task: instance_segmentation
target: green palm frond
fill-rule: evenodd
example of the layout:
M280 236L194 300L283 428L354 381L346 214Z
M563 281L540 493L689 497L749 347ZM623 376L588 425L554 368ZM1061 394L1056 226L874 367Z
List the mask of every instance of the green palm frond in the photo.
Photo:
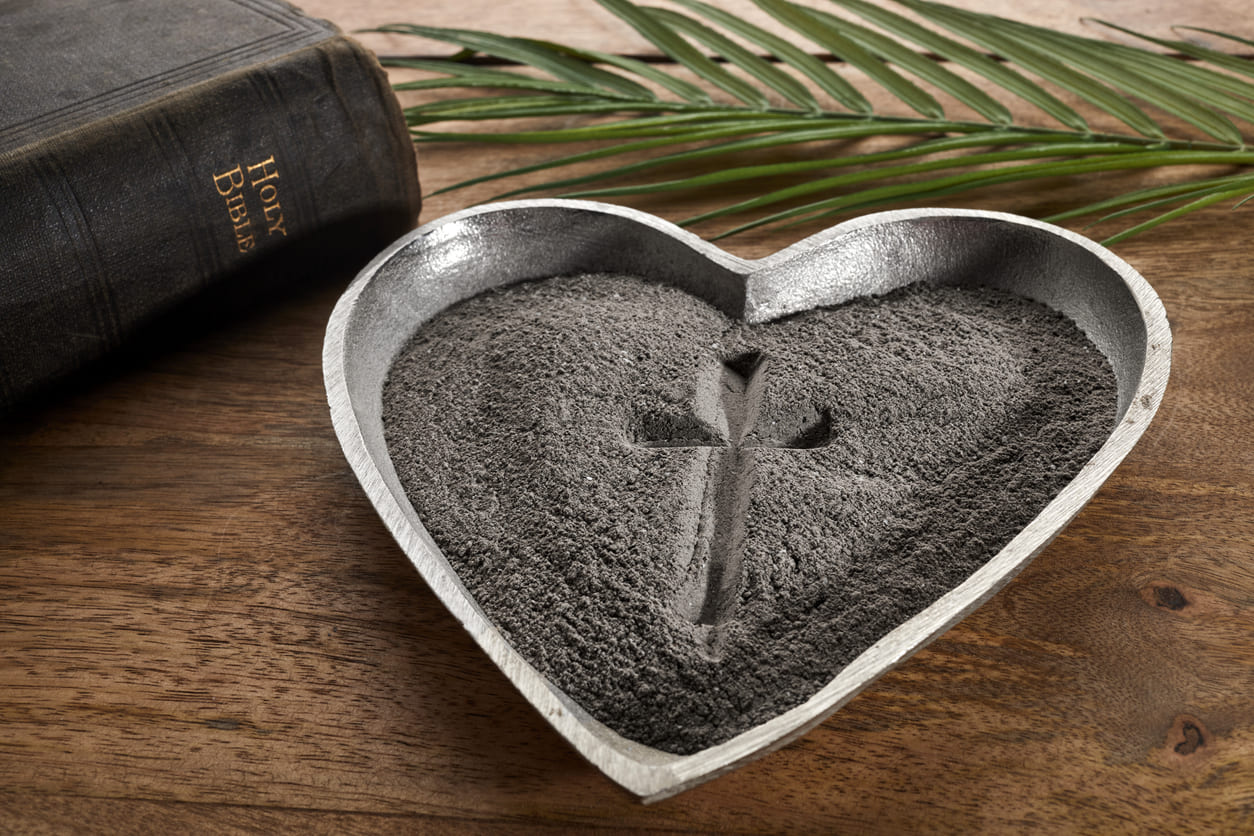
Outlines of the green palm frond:
M1157 38L1103 23L1171 53L1055 31L923 0L893 0L911 18L870 0L831 0L821 7L784 0L753 1L791 35L784 37L701 0L672 0L666 9L620 0L596 0L659 50L667 65L539 40L466 30L395 23L377 30L446 42L461 50L452 59L384 59L385 65L420 70L424 78L394 85L398 91L465 89L467 97L437 98L405 109L416 142L583 143L580 151L466 180L446 191L539 172L577 171L498 193L497 199L544 191L569 196L606 198L715 189L727 202L682 224L742 216L723 236L773 223L797 223L902 202L933 201L980 188L1093 173L1176 167L1192 180L1135 189L1055 214L1054 222L1082 218L1129 224L1106 241L1117 241L1218 202L1240 204L1254 195L1254 151L1246 143L1254 119L1254 62L1188 41ZM432 130L432 125L516 119L515 130ZM1010 105L1017 100L1037 114L1040 124L1016 123ZM891 144L848 154L850 141L891 138ZM954 101L970 116L949 116L941 98ZM893 114L872 107L886 92L893 103ZM1234 35L1205 31L1222 40L1250 45ZM1092 127L1099 120L1118 127L1100 132Z

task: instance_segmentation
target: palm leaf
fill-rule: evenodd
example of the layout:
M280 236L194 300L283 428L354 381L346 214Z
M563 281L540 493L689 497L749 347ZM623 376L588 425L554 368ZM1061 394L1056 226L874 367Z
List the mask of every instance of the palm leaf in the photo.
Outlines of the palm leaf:
M799 81L716 30L683 14L665 8L650 8L649 12L676 30L696 39L715 51L729 62L760 81L795 105L816 113L821 111L817 100L809 90Z
M1137 52L1135 60L1129 62L1127 52L1118 45L1102 44L1091 39L1037 29L1008 21L980 16L981 23L1006 36L1022 39L1038 51L1052 55L1072 68L1085 71L1094 79L1149 103L1192 124L1207 134L1221 141L1236 144L1241 142L1240 132L1213 107L1221 98L1204 81L1210 80L1190 71L1195 69L1182 62L1165 59L1165 65L1155 56ZM1180 93L1177 85L1186 82L1191 93L1187 95ZM1156 126L1153 134L1162 133ZM1234 99L1231 106L1240 106Z
M1103 84L1094 76L1081 73L1053 56L1045 33L1036 27L1025 27L1024 31L1007 32L996 17L968 12L921 0L897 0L931 21L963 33L965 37L1054 84L1076 94L1115 117L1142 135L1155 138L1164 136L1160 126L1132 102Z
M519 73L468 64L449 69L446 62L417 59L400 58L392 60L392 65L404 68L448 73L445 77L431 78L393 84L396 91L413 91L448 87L465 88L482 87L494 89L518 89L589 96L596 96L599 92L598 88L585 84L527 76Z
M1120 47L1128 61L1141 62L1145 65L1156 65L1170 72L1190 75L1189 85L1195 84L1199 78L1204 79L1206 86L1233 94L1237 99L1249 95L1249 85L1238 79L1181 61L1130 47ZM1175 52L1228 71L1254 77L1254 63L1245 58L1224 53L1186 41L1157 38L1105 21L1095 21L1101 25L1163 47ZM1248 43L1243 39L1234 39L1239 42Z
M1244 174L1198 180L1136 190L1048 216L1045 220L1058 223L1078 217L1100 213L1114 208L1118 211L1101 216L1100 220L1109 219L1154 206L1162 199L1172 199L1215 188L1233 187L1240 182L1254 183L1254 175Z
M938 118L943 117L943 109L931 95L894 71L880 59L856 41L843 34L830 18L811 13L809 9L784 0L755 0L756 5L768 12L777 20L789 26L799 34L828 50L836 57L861 70L911 108L927 117Z
M697 104L711 104L713 100L707 93L698 86L664 71L646 62L628 57L615 55L594 50L580 49L547 42L535 42L562 54L579 59L591 64L605 64L652 82L678 96L684 101Z
M632 81L561 53L535 41L468 30L429 27L412 24L392 24L372 30L378 32L422 37L454 44L468 50L532 66L561 79L603 89L606 95L628 98L651 97L648 89Z
M1006 106L965 79L949 70L940 63L917 53L907 46L871 29L815 9L809 9L808 13L834 27L884 61L896 65L949 94L991 122L1009 125L1014 119Z
M1229 40L1247 47L1254 47L1254 40L1223 32L1210 29L1197 27L1182 26L1177 28L1204 33L1223 39ZM1251 70L1248 68L1243 71L1247 74L1252 74Z
M867 0L831 0L833 12L785 0L753 0L791 34L784 38L701 0L669 0L671 7L638 5L630 0L595 0L633 29L687 78L658 63L554 43L469 30L397 24L378 30L442 41L461 50L451 59L391 58L383 63L420 72L420 79L395 83L399 93L432 95L444 89L473 91L471 98L443 95L405 108L417 142L580 143L585 147L522 167L489 173L449 186L448 190L579 166L578 173L529 181L496 197L550 190L569 196L615 198L671 192L729 194L727 201L683 223L724 222L734 214L752 217L722 231L724 236L770 224L796 224L905 201L938 200L989 186L1093 173L1177 167L1183 180L1101 197L1051 216L1057 222L1086 218L1130 225L1107 241L1117 241L1216 204L1254 197L1254 154L1240 126L1254 123L1254 62L1210 48L1116 28L1176 54L1069 34L923 0L895 0L927 22L927 26ZM877 113L866 91L846 77L841 65L852 67L916 116ZM1091 129L1088 115L1061 101L1059 89L1086 102L1088 109L1125 126L1106 133ZM1060 128L1014 122L1007 100L1027 102ZM442 123L512 122L512 128L433 130ZM932 91L944 92L974 116L949 116ZM1230 168L1220 176L1200 176L1192 166ZM978 88L955 70L981 75L991 87ZM865 151L855 143L874 138L879 146ZM1244 42L1235 36L1201 30L1228 41Z
M696 49L661 19L653 15L646 9L634 5L627 0L597 0L605 7L627 22L671 59L724 90L752 107L763 108L767 106L767 98L759 89L727 71Z
M697 0L674 0L677 4L696 12L714 24L721 25L730 32L766 50L782 63L792 68L813 82L823 91L853 111L868 115L873 109L866 97L851 84L821 61L788 41L762 29L727 12Z
M1046 90L1015 71L979 52L952 39L925 28L902 16L862 0L832 0L835 4L844 7L885 30L889 34L917 45L931 53L981 75L999 87L1031 103L1067 127L1082 131L1087 130L1087 123L1076 111Z
M1108 241L1113 244L1149 230L1161 224L1218 203L1227 201L1244 196L1248 197L1251 188L1249 184L1245 184L1241 188L1209 193L1195 199L1183 206L1173 209L1109 237Z

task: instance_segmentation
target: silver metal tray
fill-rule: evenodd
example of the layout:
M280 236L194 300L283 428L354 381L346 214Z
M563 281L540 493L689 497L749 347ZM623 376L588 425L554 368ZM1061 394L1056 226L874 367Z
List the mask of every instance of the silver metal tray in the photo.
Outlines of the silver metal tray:
M1168 378L1171 337L1163 306L1147 282L1127 264L1089 239L1052 225L1001 213L958 210L905 210L872 215L841 224L760 260L740 259L656 217L620 207L583 201L531 200L480 206L428 223L394 243L367 266L342 296L330 319L324 346L324 374L334 427L349 462L381 518L432 589L502 671L564 738L611 779L648 801L666 797L785 744L823 720L877 678L963 618L1015 575L1074 517L1137 442L1160 403ZM449 306L492 287L538 278L597 272L626 274L676 285L734 315L756 323L921 281L959 285L978 280L1038 301L1072 318L1110 361L1118 383L1118 422L1105 443L1078 475L993 558L961 584L867 649L808 701L724 743L690 755L674 755L627 740L595 720L526 662L502 637L467 591L411 507L387 453L381 416L383 384L394 357L421 325Z

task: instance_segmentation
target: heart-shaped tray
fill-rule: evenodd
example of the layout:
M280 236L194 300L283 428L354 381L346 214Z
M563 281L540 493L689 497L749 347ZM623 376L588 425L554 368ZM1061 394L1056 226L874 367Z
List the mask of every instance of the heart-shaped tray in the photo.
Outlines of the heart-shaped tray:
M877 678L963 618L1015 575L1072 519L1135 444L1159 405L1168 377L1171 336L1162 304L1145 280L1126 263L1088 239L1052 225L1001 213L958 210L909 210L881 213L846 222L760 260L740 259L656 217L625 208L581 201L536 200L502 203L470 209L424 225L393 244L365 268L341 298L330 319L324 347L324 373L334 427L349 462L378 513L431 588L501 670L564 738L611 779L648 801L666 797L781 746L816 725ZM805 702L722 743L682 756L632 742L596 720L516 652L473 599L414 511L388 454L383 425L383 386L394 359L418 329L446 308L491 288L532 279L595 273L630 275L678 287L749 323L765 322L805 310L887 292L915 282L961 285L978 281L1040 302L1072 319L1109 361L1118 384L1116 428L1078 475L995 555L964 581L871 645Z

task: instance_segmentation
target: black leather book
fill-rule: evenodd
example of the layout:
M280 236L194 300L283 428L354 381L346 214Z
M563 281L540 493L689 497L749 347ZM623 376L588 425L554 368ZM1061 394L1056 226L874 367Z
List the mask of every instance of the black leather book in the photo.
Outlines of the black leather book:
M398 104L380 67L369 52L334 27L275 0L35 0L0 4L0 413L119 347L146 325L232 284L248 290L298 276L327 259L358 266L413 225L421 205L414 151Z

